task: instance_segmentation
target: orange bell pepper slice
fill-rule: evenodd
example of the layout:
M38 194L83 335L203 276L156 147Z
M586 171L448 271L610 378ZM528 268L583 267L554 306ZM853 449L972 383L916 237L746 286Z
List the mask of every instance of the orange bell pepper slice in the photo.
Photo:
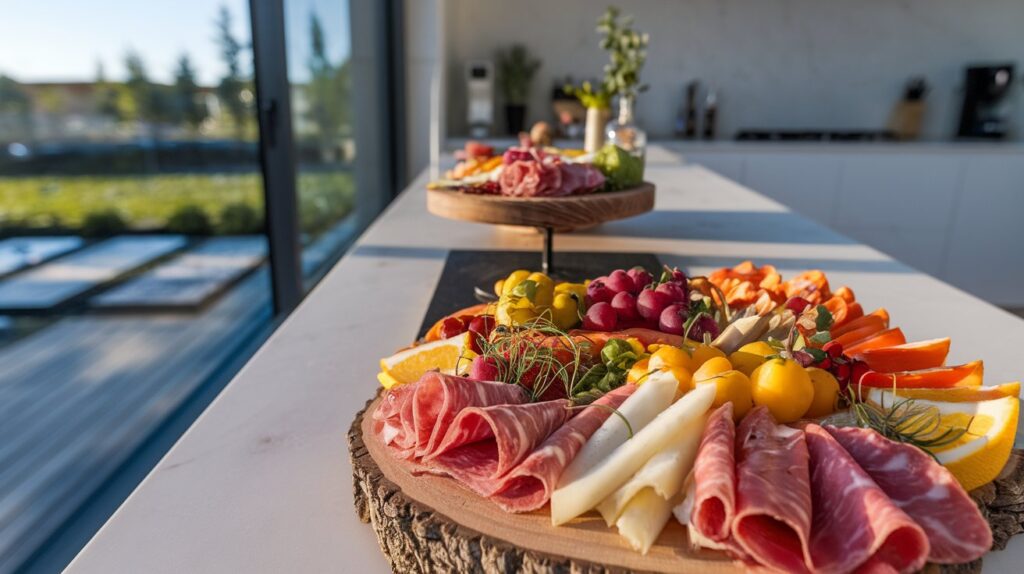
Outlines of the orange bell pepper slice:
M843 325L835 326L831 329L831 336L835 339L855 330L871 325L875 326L877 332L887 329L889 325L889 317L888 313L884 308L880 308L870 314L850 320Z
M833 296L837 296L841 298L850 304L854 303L856 300L854 293L850 288L846 286L842 286L836 290L833 294Z
M902 331L897 327L882 332L854 344L848 347L844 345L844 353L849 354L857 354L870 349L889 347L906 343L906 338Z
M881 348L867 349L858 354L850 356L865 362L871 370L886 373L891 373L905 371L913 371L944 366L950 347L950 338L941 338Z
M850 331L838 336L832 333L833 340L837 342L843 346L844 350L859 342L867 339L886 330L885 328L878 324L872 323L857 329Z
M874 371L868 371L860 378L860 385L868 387L885 388L892 388L895 382L895 388L936 388L977 387L982 385L984 370L983 361L978 360L970 363L955 366L889 373L882 373Z

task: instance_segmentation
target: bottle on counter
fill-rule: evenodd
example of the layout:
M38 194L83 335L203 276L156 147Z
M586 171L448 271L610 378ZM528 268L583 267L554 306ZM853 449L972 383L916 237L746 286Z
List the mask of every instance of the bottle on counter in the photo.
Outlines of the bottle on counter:
M646 132L635 123L634 112L634 96L630 95L619 96L619 108L617 118L608 124L606 134L608 143L612 143L629 152L636 157L644 160L647 137Z
M704 108L703 135L703 139L708 140L712 140L716 138L717 102L718 98L715 90L709 89L705 99Z

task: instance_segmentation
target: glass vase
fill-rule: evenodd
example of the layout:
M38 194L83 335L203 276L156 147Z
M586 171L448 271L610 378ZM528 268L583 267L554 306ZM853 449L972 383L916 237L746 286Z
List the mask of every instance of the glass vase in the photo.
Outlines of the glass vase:
M634 96L620 96L618 114L615 120L609 123L606 130L606 141L614 144L642 160L644 159L647 139L646 132L636 124L634 116Z

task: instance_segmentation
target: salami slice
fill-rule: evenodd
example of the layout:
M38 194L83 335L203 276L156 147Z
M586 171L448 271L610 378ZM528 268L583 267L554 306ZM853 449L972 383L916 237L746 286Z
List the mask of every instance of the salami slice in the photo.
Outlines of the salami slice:
M375 432L389 446L392 453L402 459L417 459L433 452L457 415L466 408L506 404L520 404L527 400L527 395L520 386L501 383L480 381L428 371L417 383L399 386L388 391L373 414Z
M892 441L869 429L824 427L828 431L895 504L905 512L924 530L930 544L929 562L947 564L970 562L982 556L992 547L992 534L989 525L972 500L951 473L923 451L913 446Z
M865 565L872 571L913 572L924 566L929 552L928 540L920 526L896 505L858 464L831 434L817 424L807 424L804 429L808 449L810 453L813 508L811 552L814 569L819 572L850 572Z
M732 527L732 537L752 559L764 566L785 572L798 573L808 572L812 508L808 451L802 431L776 424L766 407L756 407L746 416L737 429L736 449L737 467L736 513Z
M564 424L570 414L569 401L562 399L519 405L498 405L487 407L471 407L463 410L452 423L443 440L431 455L423 459L430 472L447 474L482 496L490 496L500 484L499 479L520 463L556 430Z
M690 522L702 537L718 542L723 542L729 538L736 504L736 471L734 450L736 430L733 420L733 406L731 402L727 402L712 413L704 430L693 470L694 494L692 511Z
M548 501L562 473L586 442L613 413L611 409L616 409L638 388L628 383L608 393L580 412L551 435L534 451L497 484L491 499L506 512L525 512L538 509Z

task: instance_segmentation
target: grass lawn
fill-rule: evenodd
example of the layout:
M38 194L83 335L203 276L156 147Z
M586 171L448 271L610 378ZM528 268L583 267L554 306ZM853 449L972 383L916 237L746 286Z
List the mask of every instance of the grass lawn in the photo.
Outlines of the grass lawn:
M226 206L248 205L261 221L264 212L262 178L259 173L198 174L168 174L149 176L74 176L0 177L0 229L61 229L76 232L90 214L115 211L132 230L161 230L173 228L172 217L183 210L201 210L209 220L214 232L222 232L221 215ZM303 231L316 235L352 211L355 192L351 172L327 171L301 174L299 178L299 208Z

